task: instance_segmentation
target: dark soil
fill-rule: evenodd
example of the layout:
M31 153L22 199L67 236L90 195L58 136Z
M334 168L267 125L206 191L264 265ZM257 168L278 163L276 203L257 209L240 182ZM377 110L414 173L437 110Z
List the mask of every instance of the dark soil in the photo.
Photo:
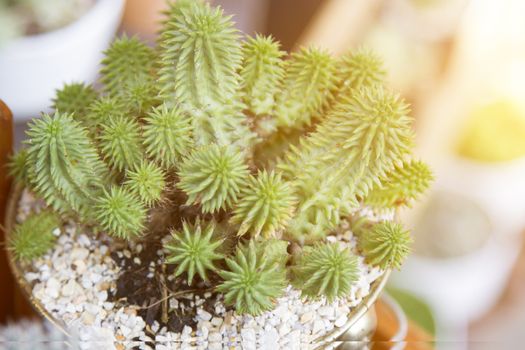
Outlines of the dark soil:
M215 284L219 276L211 275L209 284L194 281L194 285L188 286L184 274L178 278L174 278L175 267L171 265L163 265L164 258L159 241L149 243L142 243L137 246L111 253L113 260L123 269L117 281L116 293L109 298L114 301L139 306L138 313L145 321L152 336L154 333L151 329L156 320L161 328L165 327L172 332L181 332L184 326L190 326L195 330L196 322L194 321L197 307L201 308L215 316L215 304L222 296L212 290L210 286ZM175 299L179 302L176 308L170 308L170 299Z

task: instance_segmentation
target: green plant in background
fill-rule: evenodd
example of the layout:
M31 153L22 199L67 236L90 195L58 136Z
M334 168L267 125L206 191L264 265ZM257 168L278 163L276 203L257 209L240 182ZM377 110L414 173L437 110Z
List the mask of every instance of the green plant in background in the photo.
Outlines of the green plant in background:
M169 233L172 239L164 244L167 264L173 264L176 277L185 274L187 284L200 286L199 281L224 294L225 302L241 313L259 314L271 308L290 282L309 298L345 299L359 276L358 259L347 242L332 243L326 238L342 229L340 221L355 218L361 206L371 206L378 212L409 203L429 186L431 171L420 161L410 161L413 141L412 124L405 101L382 86L384 71L379 59L363 49L336 59L316 48L303 48L286 60L275 39L259 36L242 41L229 16L201 1L182 0L169 5L157 49L151 49L137 38L117 39L106 52L101 75L102 94L85 85L67 86L56 94L54 113L30 124L27 149L12 158L10 172L60 213L69 214L116 239L143 240L158 246ZM385 269L398 268L409 250L409 235L400 225L389 222L360 226L357 245L368 263Z
M53 233L54 230L60 227L60 221L58 217L55 213L48 211L43 212L29 216L23 223L16 225L7 244L9 250L11 250L16 259L27 262L39 257L43 255L53 247L56 237Z

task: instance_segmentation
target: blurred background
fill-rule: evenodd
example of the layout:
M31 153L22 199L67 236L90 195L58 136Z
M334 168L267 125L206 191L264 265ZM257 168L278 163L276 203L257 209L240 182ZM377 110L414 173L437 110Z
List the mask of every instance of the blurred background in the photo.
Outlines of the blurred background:
M249 34L258 33L271 34L281 42L284 49L293 50L301 45L318 45L338 55L361 46L372 48L383 57L389 73L389 85L400 92L411 103L418 136L418 154L433 167L437 182L421 204L399 214L413 230L415 242L413 254L401 271L394 274L388 290L401 305L410 319L435 337L437 349L519 349L525 338L525 118L525 0L218 0L213 3L222 5L226 12L234 14L238 27ZM48 109L55 89L74 81L95 82L101 53L117 33L136 35L154 44L165 0L0 0L0 97L13 109L16 125L16 143L21 144L26 120ZM5 264L0 264L0 286L3 300L9 300L11 288ZM1 321L25 312L20 300L0 310Z

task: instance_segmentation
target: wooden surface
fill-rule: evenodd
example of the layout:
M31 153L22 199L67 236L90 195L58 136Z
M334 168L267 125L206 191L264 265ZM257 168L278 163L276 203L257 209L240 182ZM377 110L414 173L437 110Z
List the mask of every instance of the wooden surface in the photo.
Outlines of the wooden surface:
M8 157L12 150L13 138L13 133L12 116L10 111L4 103L0 99L0 223L4 222L5 207L10 186L7 174L6 164ZM13 299L14 301L13 282L7 263L4 247L4 237L3 224L0 227L0 240L2 249L0 249L0 279L1 283L0 294L0 322L5 322L9 316L13 316L14 310Z
M392 348L395 344L390 341L398 331L398 324L397 317L388 305L381 300L375 303L375 306L378 322L376 331L373 337L373 350L386 350ZM408 334L405 340L405 350L429 350L434 349L431 336L425 331L409 320Z
M5 245L3 227L5 208L10 187L10 181L7 175L7 171L6 164L12 151L13 139L13 121L11 112L2 100L0 100L0 224L0 320L0 324L10 320L15 320L21 318L34 317L35 315L32 309L19 290L13 279L7 263L5 251Z

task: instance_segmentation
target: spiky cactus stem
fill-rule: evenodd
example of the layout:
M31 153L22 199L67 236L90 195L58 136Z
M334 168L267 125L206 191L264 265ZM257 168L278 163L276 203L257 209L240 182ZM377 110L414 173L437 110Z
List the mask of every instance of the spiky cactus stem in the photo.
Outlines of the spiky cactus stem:
M183 155L187 154L192 149L193 145L190 120L179 108L175 106L171 108L164 104L151 110L145 119L144 132L143 134L146 153L155 161L165 169L173 169L178 167Z
M71 115L58 112L52 117L44 113L41 119L36 119L30 124L27 134L29 139L25 142L28 146L28 163L30 167L29 172L35 175L31 179L34 190L51 206L61 212L68 212L75 211L84 218L88 218L94 200L100 193L103 187L102 179L107 179L107 172L88 136L86 131L79 123L72 119Z
M382 180L380 186L376 184L365 198L365 204L377 209L394 208L400 206L408 206L428 189L433 179L432 172L426 164L420 161L414 160L404 161L401 165L396 164L394 168L390 170Z
M243 100L249 111L258 116L272 115L276 96L279 90L280 85L284 75L284 62L281 58L284 54L279 48L279 43L275 41L272 37L266 37L258 35L256 37L247 39L243 46L243 63L240 73L242 81Z
M299 52L293 53L290 60L286 62L285 69L286 71L282 89L278 95L275 109L276 123L278 127L286 129L301 129L305 126L310 124L313 118L331 101L332 95L336 82L336 68L335 61L328 53L318 49L309 48L307 49L302 48Z
M147 212L135 195L127 189L122 187L112 186L109 190L104 191L103 195L98 198L95 208L95 216L99 225L107 232L111 235L117 238L129 240L139 237L144 233L146 216Z
M303 295L315 299L325 295L329 302L349 294L351 286L358 280L359 272L357 262L357 257L351 253L349 249L341 247L339 243L324 243L316 245L311 249L303 253L298 262L293 269L294 278L292 282L295 286L301 290Z
M413 141L411 126L412 119L407 115L408 111L406 104L395 95L380 88L361 90L351 98L341 100L337 108L320 124L315 132L302 140L299 147L293 147L284 160L278 166L284 173L285 177L295 185L299 203L296 216L290 225L289 233L296 239L315 240L324 237L329 231L337 226L342 216L349 215L351 211L359 206L358 196L365 196L374 183L379 183L379 179L391 168L410 152Z
M288 183L282 180L281 175L274 172L261 171L256 178L251 176L248 185L242 191L238 202L234 210L234 214L232 218L232 222L240 225L237 235L243 235L249 232L254 236L262 235L267 238L276 234L276 232L284 229L291 218L294 210L294 197L292 189Z
M187 273L187 284L191 285L196 272L203 281L207 281L207 270L217 271L214 261L223 259L224 255L218 250L223 243L224 239L217 238L216 225L215 221L202 224L198 218L196 222L193 226L186 222L183 223L182 231L172 231L172 241L164 247L170 252L165 262L169 264L176 264L175 276L178 276L185 272Z
M264 254L258 253L254 242L251 240L247 247L238 248L235 256L225 259L229 270L223 270L219 272L220 276L225 280L216 289L224 294L226 305L234 305L238 313L247 313L253 315L259 315L263 312L272 309L276 298L282 295L285 284L286 286L285 270L280 264L276 263L272 264L269 260L265 259Z
M60 221L55 213L48 211L44 211L37 214L33 214L22 223L15 226L7 245L7 249L12 250L14 257L18 260L28 262L43 255L53 247L56 237L52 231L60 227Z
M245 184L249 173L248 168L243 159L243 154L230 147L221 147L216 145L212 145L207 147L203 147L195 151L184 161L178 173L180 180L177 184L177 187L184 191L188 196L187 204L200 204L204 213L214 213L221 209L226 209L231 208Z
M160 90L161 96L171 105L179 104L191 117L195 140L198 146L214 143L235 146L243 150L252 143L253 135L247 126L247 118L242 112L243 107L237 99L240 93L240 78L237 72L240 68L242 56L239 34L229 16L224 16L221 8L212 8L207 4L198 2L174 7L169 13L170 17L166 20L160 42L161 49Z
M97 93L92 86L82 83L69 83L71 84L66 84L60 89L56 91L56 96L53 100L53 109L59 112L73 115L76 120L81 120L87 114L89 105L97 98Z
M361 251L369 264L381 267L382 269L395 268L399 269L402 263L409 253L412 241L408 232L399 224L391 222L383 222L369 226L363 228L359 234L358 243L358 247Z
M102 61L101 80L107 93L113 96L122 96L126 94L132 86L140 82L146 83L153 82L155 71L155 64L156 60L155 53L152 49L135 37L130 38L124 35L123 37L116 39L105 53L105 57ZM155 95L148 92L148 97Z

